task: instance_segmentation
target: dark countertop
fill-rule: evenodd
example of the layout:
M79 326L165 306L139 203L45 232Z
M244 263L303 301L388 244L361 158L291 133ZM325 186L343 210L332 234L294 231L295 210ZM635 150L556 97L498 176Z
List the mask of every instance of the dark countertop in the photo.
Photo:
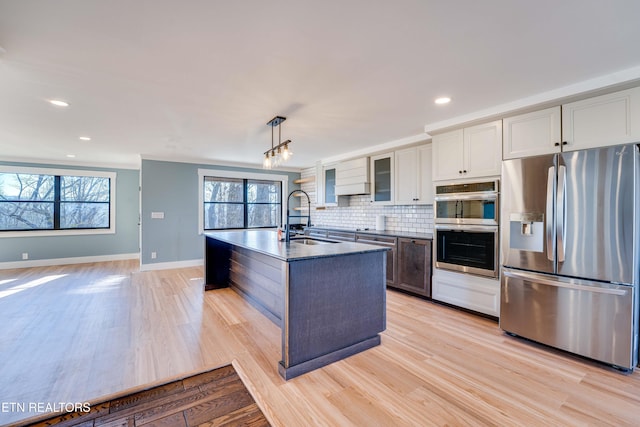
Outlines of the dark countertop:
M277 232L272 230L242 230L238 231L225 231L209 232L205 233L205 237L211 238L251 250L285 261L293 261L314 258L328 257L370 252L389 250L389 248L361 243L347 242L328 243L313 245L309 245L293 242L278 241L277 236Z
M400 238L420 239L433 240L433 234L429 233L422 233L408 232L396 231L384 230L380 231L372 229L364 230L366 229L352 229L336 227L326 226L318 226L309 227L312 229L316 229L336 231L375 235L381 236L402 237Z

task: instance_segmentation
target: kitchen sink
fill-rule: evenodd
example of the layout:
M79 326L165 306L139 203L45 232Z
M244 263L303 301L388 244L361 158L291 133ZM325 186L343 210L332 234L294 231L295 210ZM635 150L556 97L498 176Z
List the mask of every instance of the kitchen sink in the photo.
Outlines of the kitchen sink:
M323 240L319 240L308 238L297 238L295 239L291 239L290 241L295 243L307 245L328 244L333 243L337 243L339 242Z

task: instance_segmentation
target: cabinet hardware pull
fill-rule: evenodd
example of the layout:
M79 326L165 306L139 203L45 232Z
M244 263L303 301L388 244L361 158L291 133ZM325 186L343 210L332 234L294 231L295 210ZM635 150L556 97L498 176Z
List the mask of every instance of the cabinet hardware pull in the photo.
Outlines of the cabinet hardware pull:
M463 173L467 173L467 170L464 170Z
M462 174L462 172L463 171L459 170L459 174Z
M559 142L555 142L554 145L556 146L560 146L560 143Z
M567 141L563 141L562 144L563 145L568 145L568 142Z

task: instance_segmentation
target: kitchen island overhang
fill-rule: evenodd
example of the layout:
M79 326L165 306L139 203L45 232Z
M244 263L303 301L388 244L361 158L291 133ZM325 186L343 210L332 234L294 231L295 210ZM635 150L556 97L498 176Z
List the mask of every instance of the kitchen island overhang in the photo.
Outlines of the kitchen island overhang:
M350 242L324 243L306 245L295 241L288 242L278 241L275 232L268 230L248 230L205 233L205 290L231 287L280 327L282 332L282 359L277 367L282 378L289 379L355 354L380 344L380 333L386 329L386 253L389 248Z

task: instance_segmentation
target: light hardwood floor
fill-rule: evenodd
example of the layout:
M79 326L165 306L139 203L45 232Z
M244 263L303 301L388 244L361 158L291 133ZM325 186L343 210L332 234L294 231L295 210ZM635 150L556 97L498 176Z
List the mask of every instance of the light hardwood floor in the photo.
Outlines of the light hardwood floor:
M382 345L287 382L279 377L276 364L280 358L280 330L230 289L202 292L202 268L139 272L135 261L116 262L0 271L0 405L0 424L7 424L35 414L6 411L6 403L93 401L150 384L157 384L232 362L268 419L276 426L322 425L327 426L529 425L638 425L640 421L640 371L626 376L602 365L502 334L496 322L392 291L387 291L387 329L383 334Z

